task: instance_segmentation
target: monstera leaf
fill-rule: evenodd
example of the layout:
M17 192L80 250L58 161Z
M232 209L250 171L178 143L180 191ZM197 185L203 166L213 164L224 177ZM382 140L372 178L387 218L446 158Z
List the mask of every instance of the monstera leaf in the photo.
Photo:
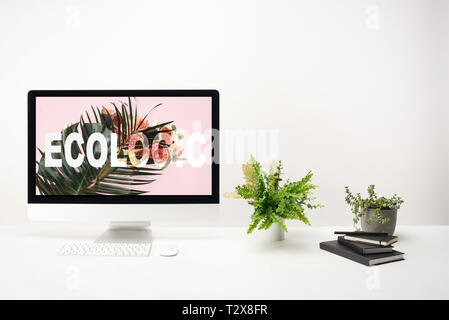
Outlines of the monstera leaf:
M159 133L168 131L160 129L173 121L142 129L141 125L148 115L138 121L137 108L133 111L130 98L127 103L121 103L121 108L113 104L114 116L104 107L102 111L98 108L91 107L93 112L92 117L86 112L88 122L81 116L80 121L62 130L62 141L56 143L61 145L61 154L53 154L53 158L62 160L62 167L45 167L45 153L40 150L41 158L37 163L38 167L36 175L36 185L42 195L138 195L148 192L137 189L136 186L146 185L152 183L163 168L157 168L149 167L153 162L150 158L146 167L134 167L127 158L128 142L130 136L135 133L143 133L151 143ZM81 165L75 169L66 162L64 144L69 134L76 132L82 135L84 143L80 145L75 142L71 144L71 151L72 158L77 158L80 153L86 155L87 153L86 147L89 136L96 132L103 134L106 138L108 159L103 167L99 168L94 167L89 164L86 157ZM112 150L112 152L118 152L118 157L126 161L127 167L111 167L111 132L116 133L118 150ZM100 146L97 142L93 148L93 156L98 159L101 153Z

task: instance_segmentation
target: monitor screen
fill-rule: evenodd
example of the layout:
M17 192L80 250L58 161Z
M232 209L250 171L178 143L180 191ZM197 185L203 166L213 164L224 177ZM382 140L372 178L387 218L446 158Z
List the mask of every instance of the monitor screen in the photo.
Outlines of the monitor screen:
M64 197L78 203L77 198L102 199L104 203L110 201L106 198L117 197L140 201L136 198L163 199L169 197L189 199L211 199L213 195L214 130L219 128L213 125L213 95L199 94L191 96L168 94L155 96L155 92L145 91L146 94L117 96L117 92L112 95L101 96L92 94L83 96L78 91L76 95L42 95L36 94L33 100L35 157L34 184L34 199Z

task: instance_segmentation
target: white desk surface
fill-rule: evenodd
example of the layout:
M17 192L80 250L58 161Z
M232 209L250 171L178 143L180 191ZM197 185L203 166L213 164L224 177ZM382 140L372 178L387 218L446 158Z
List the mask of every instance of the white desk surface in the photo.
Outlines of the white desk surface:
M284 242L268 242L245 235L245 230L236 228L191 228L153 229L154 242L151 254L146 258L106 257L63 257L56 254L64 242L94 240L104 229L93 227L59 227L48 225L29 225L25 226L0 226L0 299L235 299L449 299L449 226L398 227L396 234L400 237L395 249L404 252L406 260L373 267L367 267L319 249L319 242L335 239L333 232L337 228L325 227L291 228ZM180 250L178 256L169 258L158 256L158 246L170 243L176 244Z

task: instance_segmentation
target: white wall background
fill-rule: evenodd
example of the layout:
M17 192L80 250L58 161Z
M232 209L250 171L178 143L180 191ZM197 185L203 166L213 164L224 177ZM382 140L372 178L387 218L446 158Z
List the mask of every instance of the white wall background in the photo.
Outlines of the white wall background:
M365 191L368 184L375 183L379 192L388 195L396 192L406 200L399 217L400 224L449 224L449 138L449 94L448 1L430 0L345 0L197 1L29 1L3 0L0 4L0 101L2 113L0 131L2 142L0 198L0 223L26 223L26 96L29 89L94 89L217 88L221 94L221 129L279 129L279 156L284 161L287 177L299 178L310 169L315 173L315 182L321 186L316 195L326 207L310 214L312 225L351 225L351 216L344 202L344 185L349 185L355 190ZM222 199L221 219L222 225L246 225L251 210L243 200ZM230 191L241 179L240 167L236 164L221 166L222 191Z

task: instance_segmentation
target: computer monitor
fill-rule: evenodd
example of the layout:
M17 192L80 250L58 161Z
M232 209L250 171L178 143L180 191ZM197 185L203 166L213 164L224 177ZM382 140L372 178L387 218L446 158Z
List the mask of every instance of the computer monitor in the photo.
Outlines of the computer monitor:
M49 91L29 91L28 96L28 215L31 220L72 221L110 221L115 226L153 222L170 222L185 221L184 216L188 210L189 221L193 215L200 220L207 220L216 214L219 201L219 93L215 90L77 90L64 91L53 90Z

